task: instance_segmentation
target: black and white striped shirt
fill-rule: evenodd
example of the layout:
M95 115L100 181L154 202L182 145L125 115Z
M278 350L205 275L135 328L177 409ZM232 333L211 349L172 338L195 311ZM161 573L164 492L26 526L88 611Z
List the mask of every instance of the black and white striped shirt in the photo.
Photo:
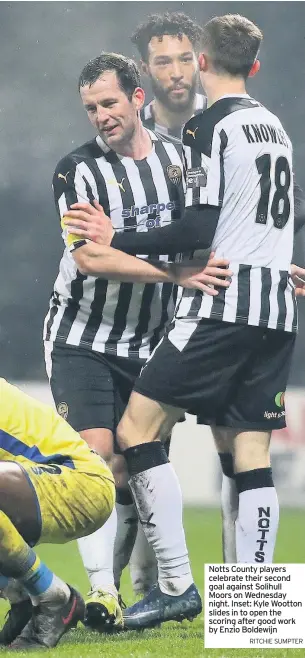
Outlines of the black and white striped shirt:
M278 118L257 102L247 95L225 96L200 115L193 118L185 125L183 132L183 153L185 168L186 206L210 205L221 208L219 221L211 248L218 257L228 257L233 274L231 286L216 297L207 296L199 291L185 290L180 292L176 312L176 318L207 317L235 323L241 323L292 332L297 330L297 312L294 288L289 274L293 247L294 213L292 161L292 145Z
M64 229L62 235L66 245L51 298L49 311L44 324L44 340L51 342L61 342L119 356L147 358L162 336L165 326L173 315L177 290L170 284L122 283L84 275L79 272L71 251L82 242ZM146 231L156 226L162 226L180 218L184 201L182 177L181 145L149 131L152 141L152 150L148 157L140 161L118 155L107 147L99 136L62 159L56 169L53 179L53 186L56 206L60 219L72 203L98 200L111 220L116 231ZM163 260L168 260L168 256L159 256Z
M141 118L144 125L149 129L155 131L160 134L165 135L169 135L178 139L181 140L181 134L183 126L181 125L175 128L170 129L157 123L155 120L153 106L153 101L145 106L141 112ZM206 105L207 101L205 96L197 93L195 97L194 110L194 116L206 109Z

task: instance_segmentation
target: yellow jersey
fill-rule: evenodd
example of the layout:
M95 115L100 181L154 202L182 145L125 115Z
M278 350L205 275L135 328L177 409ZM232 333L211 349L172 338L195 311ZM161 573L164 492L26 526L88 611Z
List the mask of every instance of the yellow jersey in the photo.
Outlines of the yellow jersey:
M10 384L4 379L0 377L0 460L15 461L25 465L29 462L42 465L51 464L63 465L72 469L76 468L82 470L81 465L85 466L85 471L94 471L102 461L98 455L90 450L86 443L74 429L49 406L27 395L16 387Z

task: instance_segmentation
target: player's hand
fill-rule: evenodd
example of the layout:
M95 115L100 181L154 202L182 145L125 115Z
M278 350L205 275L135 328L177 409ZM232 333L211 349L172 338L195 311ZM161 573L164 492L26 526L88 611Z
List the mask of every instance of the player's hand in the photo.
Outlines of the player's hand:
M94 206L88 203L76 203L71 205L70 209L64 213L64 226L68 228L68 233L79 236L84 239L90 240L96 243L109 246L110 245L115 232L110 219L105 213L102 206L94 199Z
M232 271L228 269L229 265L229 260L222 258L215 258L213 253L211 252L207 265L203 268L197 265L187 265L185 266L181 263L174 266L174 273L175 283L185 288L199 289L200 290L211 296L215 296L219 294L218 288L228 288L231 282Z
M291 277L295 286L295 292L296 296L305 296L305 268L302 268L294 264L291 264Z

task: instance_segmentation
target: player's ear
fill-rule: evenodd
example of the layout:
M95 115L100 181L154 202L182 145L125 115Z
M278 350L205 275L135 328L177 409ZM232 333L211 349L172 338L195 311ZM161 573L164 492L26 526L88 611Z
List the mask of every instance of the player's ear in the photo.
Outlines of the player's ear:
M249 73L248 77L253 77L259 72L260 68L260 61L257 59L256 59L253 64Z
M133 91L132 101L137 111L141 110L144 104L145 100L145 94L144 90L140 87L138 87Z
M204 53L200 53L198 57L199 72L200 71L206 72L208 64L207 63L207 59Z

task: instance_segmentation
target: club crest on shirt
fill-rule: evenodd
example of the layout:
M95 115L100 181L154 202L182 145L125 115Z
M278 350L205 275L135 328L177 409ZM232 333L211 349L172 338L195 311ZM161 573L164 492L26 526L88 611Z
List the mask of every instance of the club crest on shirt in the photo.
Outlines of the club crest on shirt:
M167 173L169 178L175 185L179 184L182 178L182 172L180 167L176 165L171 164L167 166Z

